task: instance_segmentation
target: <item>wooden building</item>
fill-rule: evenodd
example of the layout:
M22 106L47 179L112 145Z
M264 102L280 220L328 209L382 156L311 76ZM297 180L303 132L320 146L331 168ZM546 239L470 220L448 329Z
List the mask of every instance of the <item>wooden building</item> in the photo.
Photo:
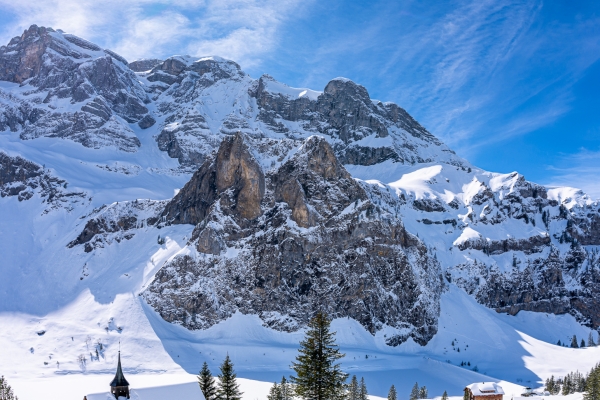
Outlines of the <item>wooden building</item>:
M114 378L110 384L111 388L111 392L117 400L120 397L125 397L128 399L130 398L129 389L129 384L127 380L126 380L122 371L120 356L120 350L118 356L118 364L116 373Z
M504 391L501 386L494 382L483 382L479 383L474 383L467 386L464 388L465 393L464 400L503 400Z

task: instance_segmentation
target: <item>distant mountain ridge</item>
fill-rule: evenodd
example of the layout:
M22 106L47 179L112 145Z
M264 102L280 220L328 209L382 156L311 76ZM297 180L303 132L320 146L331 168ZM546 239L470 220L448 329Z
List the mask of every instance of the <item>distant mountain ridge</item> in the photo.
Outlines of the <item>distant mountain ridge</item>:
M526 181L523 175L486 173L458 156L396 104L373 101L364 87L342 77L331 80L322 91L287 86L266 75L253 80L235 62L216 57L173 56L165 60L147 59L128 63L124 58L76 36L34 25L0 49L0 134L21 146L41 138L72 141L115 160L126 157L130 164L100 168L125 176L144 190L165 182L151 159L161 152L178 161L179 169L172 173L189 177L189 182L171 199L131 199L93 208L93 193L66 192L67 181L60 173L44 175L42 162L56 162L57 157L26 160L21 154L0 154L0 195L8 201L35 202L55 192L69 205L67 219L78 220L77 233L64 231L65 253L88 257L129 241L143 229L160 229L175 225L190 225L191 233L185 246L156 271L156 277L139 293L166 320L193 329L204 329L238 312L258 315L267 326L286 331L300 329L314 310L324 307L332 316L354 318L372 333L385 329L388 345L397 345L409 339L424 345L436 334L440 297L448 281L456 284L486 306L514 315L522 310L574 315L580 322L594 329L600 328L600 260L600 205L582 193L569 188L548 188ZM146 157L142 141L152 148ZM91 162L82 155L79 163Z

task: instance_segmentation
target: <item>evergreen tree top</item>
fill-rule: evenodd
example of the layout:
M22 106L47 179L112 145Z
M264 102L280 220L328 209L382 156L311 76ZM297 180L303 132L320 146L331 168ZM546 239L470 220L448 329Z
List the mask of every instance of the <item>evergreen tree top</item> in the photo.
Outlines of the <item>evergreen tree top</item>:
M237 376L233 368L233 364L230 359L228 353L225 359L220 367L220 372L221 372L218 376L220 383L217 393L217 400L241 400L241 396L243 393L239 391L239 386L236 380Z
M347 378L347 374L343 373L340 364L335 362L344 357L335 341L335 332L330 331L330 320L326 314L319 312L310 321L304 338L301 342L296 359L291 365L296 375L289 378L294 385L296 394L303 399L318 400L328 400L340 398L344 395L345 388L344 383Z

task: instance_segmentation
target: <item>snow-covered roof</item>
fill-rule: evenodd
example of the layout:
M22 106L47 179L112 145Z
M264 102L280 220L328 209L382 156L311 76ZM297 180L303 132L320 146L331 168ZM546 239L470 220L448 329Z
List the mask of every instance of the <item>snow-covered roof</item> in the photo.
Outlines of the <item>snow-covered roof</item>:
M480 383L474 383L466 386L471 390L473 396L485 396L496 395L500 394L504 395L504 392L501 386L496 383L492 382L482 382Z

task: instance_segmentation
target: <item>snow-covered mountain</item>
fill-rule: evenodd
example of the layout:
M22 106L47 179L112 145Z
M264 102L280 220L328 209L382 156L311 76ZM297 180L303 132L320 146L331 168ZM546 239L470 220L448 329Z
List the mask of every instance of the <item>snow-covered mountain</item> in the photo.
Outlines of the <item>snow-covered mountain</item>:
M119 336L134 349L163 347L161 355L190 370L192 362L169 349L198 348L198 335L206 346L216 343L210 334L235 321L235 328L295 340L312 312L323 308L351 332L355 322L371 338L358 341L355 350L374 339L380 352L424 348L428 357L455 363L438 339L449 335L442 299L451 298L452 307L468 298L499 313L520 316L538 312L549 318L568 318L567 331L556 323L556 336L539 338L554 341L600 328L600 278L598 248L600 241L600 204L574 188L548 188L528 181L519 173L499 174L481 170L455 154L396 104L372 100L364 87L344 78L332 79L322 91L292 88L267 75L253 80L235 62L216 57L174 56L165 60L148 59L130 62L113 52L62 31L33 26L0 49L0 250L0 321L0 336L24 343L27 335L58 328L41 327L43 321L60 321L78 324L71 342L85 338L86 353L99 331ZM54 347L39 343L40 348L56 356L73 352L68 341ZM152 361L139 354L128 356L139 372ZM66 360L52 371L80 370L74 360ZM92 363L84 368L104 373L108 367ZM11 326L30 329L39 322L36 331L14 333ZM105 339L112 353L115 339Z

